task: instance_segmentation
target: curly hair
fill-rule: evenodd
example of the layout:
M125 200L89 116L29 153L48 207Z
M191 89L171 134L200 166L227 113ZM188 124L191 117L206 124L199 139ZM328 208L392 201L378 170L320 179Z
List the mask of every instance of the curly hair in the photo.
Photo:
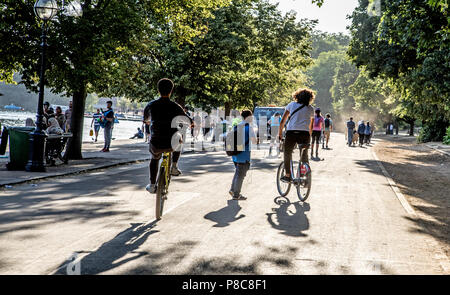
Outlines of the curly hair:
M304 88L300 88L292 94L293 97L298 103L306 105L310 105L314 102L315 98L315 94L314 93L311 89Z

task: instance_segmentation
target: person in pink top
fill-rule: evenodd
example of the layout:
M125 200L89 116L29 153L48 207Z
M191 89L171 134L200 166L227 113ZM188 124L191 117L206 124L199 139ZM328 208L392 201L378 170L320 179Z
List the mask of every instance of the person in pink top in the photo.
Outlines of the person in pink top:
M318 158L319 143L320 143L324 122L324 118L321 115L321 111L318 107L315 111L315 115L313 119L312 143L311 144L311 157L313 157L314 145L315 142L316 144L316 158Z

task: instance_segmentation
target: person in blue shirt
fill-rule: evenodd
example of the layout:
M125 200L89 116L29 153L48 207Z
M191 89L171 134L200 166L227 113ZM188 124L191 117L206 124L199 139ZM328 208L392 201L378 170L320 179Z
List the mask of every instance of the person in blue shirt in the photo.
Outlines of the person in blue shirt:
M233 199L234 200L246 200L247 198L241 195L241 191L244 179L247 173L250 168L251 154L251 144L256 144L256 136L254 131L251 125L253 118L251 110L244 110L241 114L243 121L237 125L237 131L238 136L243 136L243 140L237 140L238 150L244 150L236 155L232 157L234 164L236 170L233 179L230 191L229 192ZM242 143L241 147L239 144ZM245 145L245 148L242 146Z
M270 136L271 136L270 140L269 157L271 156L273 146L275 145L277 150L277 155L278 157L280 153L279 146L278 134L280 126L281 121L281 117L280 113L276 112L270 119L268 122L270 124L271 130Z
M362 147L364 142L365 132L366 127L364 121L360 121L359 126L358 124L358 129L357 131L359 135L359 146Z
M101 114L100 109L97 109L97 112L93 114L93 118L91 122L91 129L93 124L94 125L95 141L96 143L97 141L97 140L99 132L101 126L100 123L100 119L101 119L103 115Z
M364 137L364 142L367 144L365 145L369 145L370 141L370 137L372 133L372 125L371 127L370 122L367 122L367 124L365 128Z

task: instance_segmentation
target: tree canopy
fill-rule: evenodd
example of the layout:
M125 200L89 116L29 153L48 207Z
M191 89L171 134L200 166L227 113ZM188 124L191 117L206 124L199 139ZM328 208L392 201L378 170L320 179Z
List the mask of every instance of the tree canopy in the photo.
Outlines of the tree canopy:
M368 0L360 0L360 6L353 12L351 29L352 39L348 53L354 63L359 67L365 67L371 77L380 77L387 80L391 79L398 91L400 105L396 111L408 116L419 118L426 124L437 126L431 130L433 139L441 139L450 120L450 55L449 22L447 1L411 0L404 0L382 1L382 16L371 16L367 15Z

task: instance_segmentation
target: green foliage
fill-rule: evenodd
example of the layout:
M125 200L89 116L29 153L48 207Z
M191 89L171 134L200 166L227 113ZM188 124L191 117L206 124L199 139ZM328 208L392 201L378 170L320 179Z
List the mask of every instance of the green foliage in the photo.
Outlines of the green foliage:
M444 140L444 136L446 136L446 133L448 129L448 122L445 121L441 119L442 120L438 120L430 122L429 122L425 125L423 127L420 131L420 133L417 140L422 143L427 142L440 142Z
M358 77L360 71L346 58L342 58L338 63L336 67L335 74L333 77L333 85L331 89L331 93L333 98L333 104L335 112L345 116L351 116L355 106L355 100L351 92L350 88L355 82Z
M322 52L339 51L346 51L350 41L350 37L342 33L337 34L333 33L329 33L317 31L313 33L312 38L312 44L311 57L316 60Z
M126 61L129 65L123 73L120 83L114 91L138 101L149 101L157 95L155 87L158 80L162 77L171 77L177 85L174 94L176 100L182 104L189 104L206 109L225 105L229 107L252 107L257 103L273 103L286 96L286 90L298 85L304 77L298 71L309 64L308 54L309 46L308 37L314 23L306 21L296 22L295 14L282 15L276 6L264 0L235 0L230 5L216 10L208 21L208 30L206 34L192 39L192 43L186 43L175 45L170 41L170 34L154 36L148 41L154 45L154 50L141 51L138 57L134 56Z
M443 143L447 145L450 145L450 126L449 126L446 131L446 134L443 139Z
M73 105L72 128L74 135L70 152L77 158L81 157L82 124L86 95L93 92L100 93L110 89L109 85L115 83L120 77L119 73L125 70L120 66L129 66L121 61L131 58L140 52L152 49L153 44L147 41L153 36L158 36L170 31L170 42L177 44L188 42L194 37L203 34L206 30L206 24L203 20L211 16L211 11L230 2L226 0L155 0L151 1L117 0L104 1L100 0L80 0L82 11L81 16L75 17L60 13L55 19L48 23L48 64L45 84L56 93L64 93L73 97ZM19 72L27 89L37 92L39 69L41 23L33 13L34 0L5 0L0 3L0 68L3 73ZM157 30L163 26L165 31Z
M381 17L367 15L368 0L360 0L360 6L353 12L351 29L352 39L348 53L358 67L364 66L369 73L370 77L379 77L385 80L392 81L398 93L396 109L396 113L409 117L421 119L426 124L422 138L442 138L442 130L436 129L443 121L450 122L450 47L448 10L442 9L448 1L406 0L382 1L382 8L383 13Z

